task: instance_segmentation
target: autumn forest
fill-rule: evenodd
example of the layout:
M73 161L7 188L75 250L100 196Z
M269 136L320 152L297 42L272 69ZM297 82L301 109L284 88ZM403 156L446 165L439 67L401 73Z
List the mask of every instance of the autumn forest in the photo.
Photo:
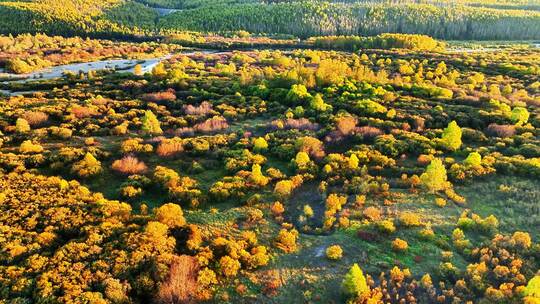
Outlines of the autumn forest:
M0 0L0 304L61 303L107 304L278 303L348 303L367 304L444 303L540 303L540 2L536 0L342 0Z

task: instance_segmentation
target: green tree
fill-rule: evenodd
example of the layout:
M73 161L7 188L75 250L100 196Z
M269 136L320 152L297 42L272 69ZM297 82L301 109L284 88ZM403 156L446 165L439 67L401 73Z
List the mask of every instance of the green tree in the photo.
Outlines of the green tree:
M264 137L259 137L253 140L254 149L253 147L254 151L264 151L268 149L268 144Z
M296 165L300 168L304 167L310 162L310 158L308 154L305 152L301 152L303 151L299 152L298 152L295 158Z
M444 129L442 137L442 143L445 148L451 151L455 151L459 149L461 147L462 143L461 136L462 138L462 131L458 124L457 125L456 121L453 121L448 124L447 128Z
M22 118L18 118L16 121L16 132L19 133L26 133L30 131L31 129L29 122Z
M511 119L515 124L520 125L527 123L530 115L527 109L522 107L516 107L512 110L511 115Z
M321 94L317 94L311 99L310 106L315 110L321 112L323 112L331 108L331 106L325 103L323 99Z
M293 103L298 103L304 100L305 99L312 97L311 96L307 90L307 88L302 84L293 84L286 97L287 100Z
M352 169L357 169L359 164L359 160L357 156L354 154L353 154L349 157L348 164L349 168Z
M342 290L347 296L352 297L361 297L367 294L370 290L367 284L366 279L362 271L356 262L350 269L342 282Z
M163 133L162 129L161 129L159 120L157 118L153 112L149 110L148 110L144 112L146 113L142 119L142 129L146 134L155 135L159 135Z
M74 164L71 171L77 174L81 177L88 177L93 176L98 174L102 171L101 162L96 159L91 153L86 153L85 157L80 161Z
M528 283L526 289L526 295L529 297L536 299L540 299L540 275L537 275L531 279ZM531 303L535 303L537 302L533 302Z
M445 167L440 159L436 158L437 159L433 159L426 169L425 173L420 176L422 183L429 191L437 191L445 189L448 185L447 180L447 173Z
M481 164L482 157L481 156L478 152L471 152L468 156L463 162L466 166L480 166Z

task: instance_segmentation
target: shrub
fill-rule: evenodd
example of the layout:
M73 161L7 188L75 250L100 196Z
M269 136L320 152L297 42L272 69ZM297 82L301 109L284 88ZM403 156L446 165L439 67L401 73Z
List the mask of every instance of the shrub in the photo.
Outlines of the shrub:
M526 124L528 120L530 115L527 109L522 107L516 107L512 110L511 115L511 120L517 125L521 125Z
M326 250L326 255L328 259L333 260L339 260L342 258L343 252L342 248L338 245L331 245L333 246L329 246Z
M540 275L536 275L532 278L531 278L527 285L525 292L526 296L526 302L528 304L529 303L533 304L537 303L537 300L540 299ZM530 300L527 299L528 297Z
M93 108L82 106L73 106L70 111L75 117L79 119L91 117L97 114L96 110Z
M281 229L275 241L276 247L287 253L291 253L296 251L297 249L297 245L298 231L294 230L294 229L289 231L285 229Z
M396 228L393 222L389 220L383 220L378 222L377 223L377 229L382 232L385 233L390 234L394 232L395 232Z
M171 157L176 155L184 151L184 147L183 140L180 138L174 138L170 139L165 139L161 141L156 150L156 154L161 157Z
M159 62L152 70L152 75L157 78L162 78L166 76L167 74L167 70L166 72L165 66L163 62Z
M530 235L526 232L516 231L512 236L512 240L514 241L516 245L522 248L530 248L532 243Z
M201 286L206 287L213 284L217 284L217 278L216 273L212 270L208 268L204 268L198 272L197 283Z
M310 106L311 108L319 112L324 112L332 108L332 106L324 102L324 101L321 94L316 94L312 99L311 97Z
M227 121L224 117L220 116L215 116L203 122L197 124L192 128L196 131L206 133L210 133L227 129L229 125Z
M166 225L170 228L180 227L185 225L186 221L183 215L183 211L179 205L171 203L167 203L155 209L155 216L156 220Z
M212 112L212 106L209 102L205 101L198 106L186 105L183 106L183 108L184 112L189 115L206 115Z
M173 258L169 271L169 275L166 281L161 284L157 293L156 302L161 304L178 303L192 303L196 300L196 296L199 286L199 279L202 275L198 271L199 267L196 258L186 255L181 255ZM200 281L210 282L216 281L210 278L210 279ZM207 273L203 273L203 275L208 275Z
M236 276L241 267L241 265L239 261L227 255L222 257L221 257L219 261L219 267L222 273L225 277L232 277Z
M135 65L134 69L133 74L137 76L141 76L144 75L142 67L140 64L136 64L138 65Z
M380 209L376 207L372 206L370 206L363 210L363 216L368 219L374 221L379 220L381 217L382 213Z
M286 97L286 99L290 102L294 104L298 103L306 99L311 98L311 96L308 92L306 87L304 85L300 84L293 84Z
M151 152L153 148L152 145L148 144L143 144L143 139L139 138L131 138L123 141L121 145L121 152L125 154L125 153L146 152Z
M144 94L142 97L142 99L148 102L157 102L155 103L162 102L172 102L176 100L176 96L174 90L168 90L168 91L152 93Z
M253 183L260 186L264 186L268 184L268 178L263 175L261 171L261 166L258 164L254 164L252 167L252 171L249 178Z
M359 266L355 262L343 279L341 286L342 291L347 297L354 298L361 298L365 296L370 293L370 288L368 287L366 279L362 271Z
M35 127L41 126L46 123L49 117L47 114L39 111L28 111L23 114L22 118L27 121L30 126Z
M464 165L469 166L481 166L482 157L481 156L478 152L471 152L465 160L463 161Z
M39 144L33 144L31 140L27 140L23 142L22 142L19 148L19 151L24 154L40 153L44 151L43 147Z
M350 116L343 116L337 119L336 126L337 130L343 135L345 136L349 135L355 130L357 122L357 118Z
M30 124L26 120L22 118L18 118L16 121L16 124L15 129L17 133L26 133L30 131L31 129Z
M102 169L101 164L92 154L86 153L85 157L80 161L76 163L72 166L72 172L73 172L84 178L96 175L101 173Z
M114 161L112 165L112 169L122 174L128 175L139 174L143 173L147 171L147 167L143 162L132 156L126 156L119 160Z
M322 142L318 139L313 137L306 136L301 138L296 141L295 145L298 151L304 152L308 153L308 155L317 159L323 158L325 154L324 150L324 146Z
M384 132L380 129L375 127L369 126L363 126L355 129L356 134L360 135L361 136L366 139L371 139L384 134Z
M276 120L271 123L272 128L283 129L289 129L306 130L310 130L315 131L319 129L319 124L310 122L307 118L300 118L298 119L288 118L284 120Z
M404 240L397 238L392 242L392 249L397 252L402 252L407 250L408 248L408 243Z
M294 185L292 181L290 180L284 180L277 182L274 188L274 194L280 197L284 198L290 196L292 192L294 189Z
M50 128L50 134L54 136L63 139L67 139L71 137L73 133L73 132L71 129L62 127L57 127L55 126Z
M257 152L264 151L268 149L268 144L266 140L262 137L258 137L253 140L253 150Z
M348 168L353 170L358 168L359 164L359 160L357 156L354 154L353 154L349 157L348 164Z
M273 203L270 210L271 210L272 214L277 217L282 215L285 211L283 204L278 201L277 201Z
M400 214L399 219L400 224L407 227L422 226L423 224L419 215L412 212L404 212Z
M486 132L489 135L502 138L511 137L515 135L516 133L516 127L513 125L501 125L493 123L491 124L490 124L486 130Z
M435 203L438 207L442 207L446 206L447 202L444 198L441 198L439 197L435 199Z
M308 154L305 152L298 152L295 158L295 164L296 164L298 168L305 168L310 162L311 161Z
M304 204L303 210L303 214L308 218L310 218L314 216L314 212L310 205L306 204L305 206Z
M122 284L119 279L109 278L104 281L105 291L104 290L105 297L115 303L121 303L130 302L127 294L128 290L127 286Z

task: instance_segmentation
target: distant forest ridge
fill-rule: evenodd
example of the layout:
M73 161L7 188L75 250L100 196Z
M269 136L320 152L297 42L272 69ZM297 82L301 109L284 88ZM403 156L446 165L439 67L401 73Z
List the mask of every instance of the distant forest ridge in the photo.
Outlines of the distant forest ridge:
M352 35L369 36L385 33L425 34L436 38L450 40L540 40L540 1L498 1L490 0L454 1L404 0L396 1L380 0L360 1L356 0L326 1L300 0L294 1L222 0L46 0L9 1L0 0L0 34L43 33L68 36L75 35L116 38L128 36L150 37L184 31L219 32L245 31L256 34L282 34L303 38L314 36L341 35Z

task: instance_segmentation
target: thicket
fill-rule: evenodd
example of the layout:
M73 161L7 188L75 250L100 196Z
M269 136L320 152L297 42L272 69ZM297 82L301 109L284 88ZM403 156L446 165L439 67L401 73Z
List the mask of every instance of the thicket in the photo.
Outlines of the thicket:
M343 35L371 36L383 33L400 33L423 34L437 38L451 40L497 40L537 39L540 37L539 12L522 10L503 10L462 6L439 6L428 4L411 4L335 3L311 1L296 1L265 4L253 4L205 6L199 8L177 12L160 19L159 26L165 29L204 31L214 32L244 30L254 33L274 33L289 34L305 38L314 36Z

